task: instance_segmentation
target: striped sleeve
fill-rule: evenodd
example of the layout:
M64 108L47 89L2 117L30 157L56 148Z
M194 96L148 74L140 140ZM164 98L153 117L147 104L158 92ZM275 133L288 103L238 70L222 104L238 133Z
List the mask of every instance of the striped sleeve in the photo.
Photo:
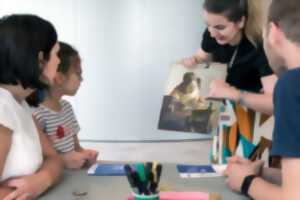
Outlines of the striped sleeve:
M41 107L37 108L33 113L33 116L37 123L37 124L39 127L40 128L45 132L45 125L46 127L45 122L46 124L45 116L47 112Z

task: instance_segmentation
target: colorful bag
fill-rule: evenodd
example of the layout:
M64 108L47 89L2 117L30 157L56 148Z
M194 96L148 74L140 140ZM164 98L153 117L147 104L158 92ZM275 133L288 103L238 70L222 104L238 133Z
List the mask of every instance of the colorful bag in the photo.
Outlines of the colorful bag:
M221 108L219 117L218 134L213 137L213 143L211 153L211 159L212 163L225 164L227 163L227 158L234 155L238 155L248 159L255 148L257 142L254 140L256 132L257 126L260 126L270 117L264 115L257 115L257 113L253 110L245 107L232 101L226 100ZM260 121L259 125L257 125L256 120L258 116Z

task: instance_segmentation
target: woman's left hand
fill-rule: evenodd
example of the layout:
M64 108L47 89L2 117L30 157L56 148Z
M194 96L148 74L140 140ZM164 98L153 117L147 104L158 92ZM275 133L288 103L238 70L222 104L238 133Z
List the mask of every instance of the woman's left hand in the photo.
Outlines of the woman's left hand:
M12 179L7 181L5 185L6 185L11 188L14 188L15 190L5 197L4 200L31 200L35 199L45 191L46 191L49 186L45 180L37 174L33 174L35 175L24 176L19 178Z
M236 102L238 102L240 98L240 91L237 89L231 86L223 80L215 80L211 82L210 86L210 90L208 96L205 98L210 99L227 99L232 100Z

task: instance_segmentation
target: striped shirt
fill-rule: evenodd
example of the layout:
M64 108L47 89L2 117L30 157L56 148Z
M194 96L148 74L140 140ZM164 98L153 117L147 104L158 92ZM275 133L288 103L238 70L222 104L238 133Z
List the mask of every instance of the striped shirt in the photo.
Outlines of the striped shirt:
M41 105L33 114L39 125L47 136L50 141L55 149L56 149L58 153L66 153L75 150L75 137L78 133L80 129L78 122L74 113L71 105L68 101L64 100L60 100L61 110L62 111L56 112L46 107Z

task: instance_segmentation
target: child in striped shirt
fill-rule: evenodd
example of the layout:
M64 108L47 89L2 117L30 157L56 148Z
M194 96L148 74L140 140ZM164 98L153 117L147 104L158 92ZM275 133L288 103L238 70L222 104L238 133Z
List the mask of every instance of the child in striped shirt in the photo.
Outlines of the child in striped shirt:
M61 61L58 67L57 73L53 83L50 88L44 91L44 100L37 110L33 114L34 117L37 123L44 131L46 133L49 140L57 151L61 156L64 162L66 168L75 169L79 169L88 164L93 164L97 160L98 152L94 150L85 149L80 146L77 134L79 133L80 127L77 120L70 103L62 98L65 95L70 96L74 96L79 88L82 78L82 73L80 56L76 50L66 43L60 42L60 49L58 55Z

